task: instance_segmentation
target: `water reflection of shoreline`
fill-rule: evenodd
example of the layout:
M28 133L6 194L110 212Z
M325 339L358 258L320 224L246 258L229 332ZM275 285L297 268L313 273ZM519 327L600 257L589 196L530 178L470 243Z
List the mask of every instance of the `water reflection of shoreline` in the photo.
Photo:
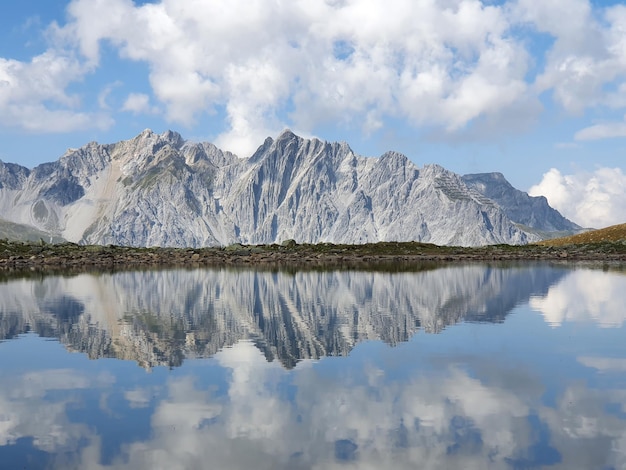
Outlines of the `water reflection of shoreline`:
M300 359L347 355L359 341L377 339L393 345L406 341L419 330L435 334L460 321L501 322L516 305L544 295L569 272L564 269L534 266L505 268L465 265L415 273L393 273L344 271L283 273L277 272L201 270L191 271L132 272L102 275L85 274L74 277L48 277L36 280L23 279L0 284L0 338L10 338L27 331L33 331L42 336L59 338L69 349L84 352L91 358L112 357L137 361L143 367L162 365L177 367L187 357L207 357L241 340L252 340L269 361L277 360L290 369Z

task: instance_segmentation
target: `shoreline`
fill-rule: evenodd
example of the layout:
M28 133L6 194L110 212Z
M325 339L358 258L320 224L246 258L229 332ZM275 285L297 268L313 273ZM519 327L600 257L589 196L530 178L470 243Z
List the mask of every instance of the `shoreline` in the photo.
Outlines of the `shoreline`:
M452 247L412 242L384 242L360 245L310 244L297 244L291 240L280 245L246 245L236 244L225 247L195 248L145 248L114 246L7 242L0 240L0 272L34 271L38 272L87 271L99 270L114 271L131 269L249 267L275 269L322 269L327 268L362 269L406 269L412 266L419 269L420 265L474 262L505 262L509 261L542 262L560 262L579 261L617 264L626 263L626 242L612 242L558 246L532 245L493 245L478 247Z

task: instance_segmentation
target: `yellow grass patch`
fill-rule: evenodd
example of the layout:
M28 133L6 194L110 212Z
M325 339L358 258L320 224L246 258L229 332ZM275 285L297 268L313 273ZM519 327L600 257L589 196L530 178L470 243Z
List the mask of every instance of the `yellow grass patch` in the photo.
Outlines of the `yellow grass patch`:
M559 246L575 244L588 244L626 241L626 223L595 230L593 230L575 235L566 237L542 241L537 243L538 244L548 246Z

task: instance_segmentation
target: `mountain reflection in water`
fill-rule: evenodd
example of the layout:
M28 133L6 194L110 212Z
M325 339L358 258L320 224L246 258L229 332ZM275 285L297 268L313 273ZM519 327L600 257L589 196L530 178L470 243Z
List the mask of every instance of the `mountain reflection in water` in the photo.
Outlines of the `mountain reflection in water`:
M0 284L0 413L0 468L67 468L158 469L182 468L275 469L347 468L504 469L626 469L626 277L622 273L522 264L509 267L467 265L412 273L330 271L289 273L236 270L157 271L13 280Z
M86 274L73 277L47 277L37 281L19 280L0 285L0 338L10 338L30 330L44 337L56 337L71 350L87 353L91 359L110 357L137 361L143 367L180 366L185 357L210 357L218 351L245 339L253 341L269 361L277 359L287 368L293 367L298 360L347 355L359 341L381 340L391 345L406 341L420 329L430 333L440 333L445 327L463 321L501 322L514 306L534 296L542 295L566 274L567 270L522 267L513 269L491 268L475 265L412 273L358 272L345 271L284 273L280 272L213 270L128 272L109 275Z

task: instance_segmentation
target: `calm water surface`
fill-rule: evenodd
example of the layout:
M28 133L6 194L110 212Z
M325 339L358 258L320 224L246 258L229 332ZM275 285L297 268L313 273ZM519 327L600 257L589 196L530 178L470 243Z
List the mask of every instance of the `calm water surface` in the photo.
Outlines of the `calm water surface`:
M285 273L232 270L182 270L18 279L0 283L0 468L101 469L331 469L335 468L514 469L625 469L626 460L626 275L622 272L536 265L501 267L471 265L408 273L338 271Z

